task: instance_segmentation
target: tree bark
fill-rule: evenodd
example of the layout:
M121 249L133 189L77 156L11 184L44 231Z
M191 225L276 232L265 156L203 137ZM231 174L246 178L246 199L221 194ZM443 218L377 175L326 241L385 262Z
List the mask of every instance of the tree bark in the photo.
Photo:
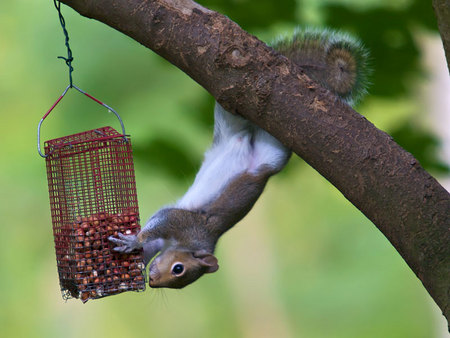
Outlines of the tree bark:
M399 146L390 137L319 85L311 81L295 64L243 30L228 18L188 0L62 0L84 16L101 21L131 37L177 66L210 92L225 109L241 115L265 129L306 161L341 191L345 197L367 216L389 240L415 273L448 319L449 311L450 250L449 245L450 211L450 195L438 182L423 169L414 157Z
M444 48L449 72L450 72L450 0L433 0L433 6L435 14L437 18L438 26L443 43Z

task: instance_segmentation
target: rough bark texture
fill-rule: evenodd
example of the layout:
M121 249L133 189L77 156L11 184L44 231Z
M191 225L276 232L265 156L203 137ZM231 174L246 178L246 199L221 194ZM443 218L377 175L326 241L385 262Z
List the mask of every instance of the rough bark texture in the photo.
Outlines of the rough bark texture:
M308 78L301 69L254 37L244 31L236 24L221 14L208 10L189 0L62 0L82 15L99 20L124 33L151 49L180 68L211 93L226 110L240 114L268 131L305 160L334 185L379 228L414 271L441 309L448 320L450 267L449 257L450 195L438 182L423 169L414 157L395 143L390 136L374 127L370 122Z
M433 6L435 14L437 18L438 25L440 33L442 39L447 61L448 68L450 73L450 0L433 0Z

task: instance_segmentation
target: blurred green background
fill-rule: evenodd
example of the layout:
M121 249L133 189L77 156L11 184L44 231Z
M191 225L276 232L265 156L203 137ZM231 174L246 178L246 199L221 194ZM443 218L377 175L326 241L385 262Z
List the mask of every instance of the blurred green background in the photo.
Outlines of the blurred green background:
M59 288L49 208L45 163L36 150L36 129L38 121L68 84L67 66L55 56L66 55L63 36L52 0L0 1L0 141L2 154L0 162L0 212L2 216L0 242L0 336L5 337L252 337L446 337L445 321L420 282L380 232L329 183L299 158L293 157L285 171L271 179L265 192L248 217L223 237L218 246L219 271L180 291L148 289L145 293L126 293L82 304L79 300L62 301ZM207 92L179 70L136 42L100 23L83 17L62 5L74 56L74 83L113 107L120 113L133 140L138 194L142 220L146 219L161 206L176 201L190 185L212 137L212 99ZM418 0L205 0L200 3L225 14L266 42L282 33L291 32L297 24L327 26L349 31L360 37L371 52L374 71L369 95L357 109L377 126L388 132L438 178L448 176L448 167L438 156L440 140L432 131L427 108L419 91L433 78L423 65L423 38L436 40L437 31L430 1ZM43 125L42 141L106 125L118 126L114 116L72 89Z

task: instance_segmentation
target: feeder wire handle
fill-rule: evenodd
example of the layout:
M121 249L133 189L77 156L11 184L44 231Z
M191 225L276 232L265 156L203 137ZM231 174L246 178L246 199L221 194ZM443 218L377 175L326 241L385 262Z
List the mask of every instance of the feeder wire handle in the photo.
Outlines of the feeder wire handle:
M60 1L54 0L53 0L56 10L57 8L60 23L63 30L63 32L65 36L65 44L67 48L67 54L68 54L67 58L62 56L58 56L59 59L63 59L68 67L69 67L69 87L72 88L73 86L72 75L73 69L72 62L74 58L73 58L71 49L69 43L69 38L68 33L65 26L65 20L62 14L60 9L61 5Z
M43 122L55 107L62 99L71 87L71 85L68 85L60 96L50 108L44 115L39 122L38 126L37 135L37 146L39 155L44 158L48 157L51 154L46 154L46 155L41 152L40 141L40 132L41 126ZM125 130L124 124L120 116L113 108L97 99L88 93L84 91L72 83L72 88L74 88L81 93L93 100L107 109L115 115L119 121L122 129L122 135L125 141L128 142L127 136Z

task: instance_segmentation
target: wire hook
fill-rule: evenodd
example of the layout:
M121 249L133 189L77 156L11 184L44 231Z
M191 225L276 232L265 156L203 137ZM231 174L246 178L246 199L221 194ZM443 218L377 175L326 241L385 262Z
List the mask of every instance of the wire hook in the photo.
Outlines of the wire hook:
M66 94L71 87L74 88L81 93L93 100L107 109L115 115L119 121L122 129L122 135L126 142L127 140L124 124L120 116L113 108L97 99L91 95L81 89L75 85L68 85L60 96L50 108L44 115L41 119L38 124L37 137L37 144L38 152L41 157L45 158L49 156L49 154L43 154L41 150L40 141L40 133L41 127L43 122L55 107L62 99Z

